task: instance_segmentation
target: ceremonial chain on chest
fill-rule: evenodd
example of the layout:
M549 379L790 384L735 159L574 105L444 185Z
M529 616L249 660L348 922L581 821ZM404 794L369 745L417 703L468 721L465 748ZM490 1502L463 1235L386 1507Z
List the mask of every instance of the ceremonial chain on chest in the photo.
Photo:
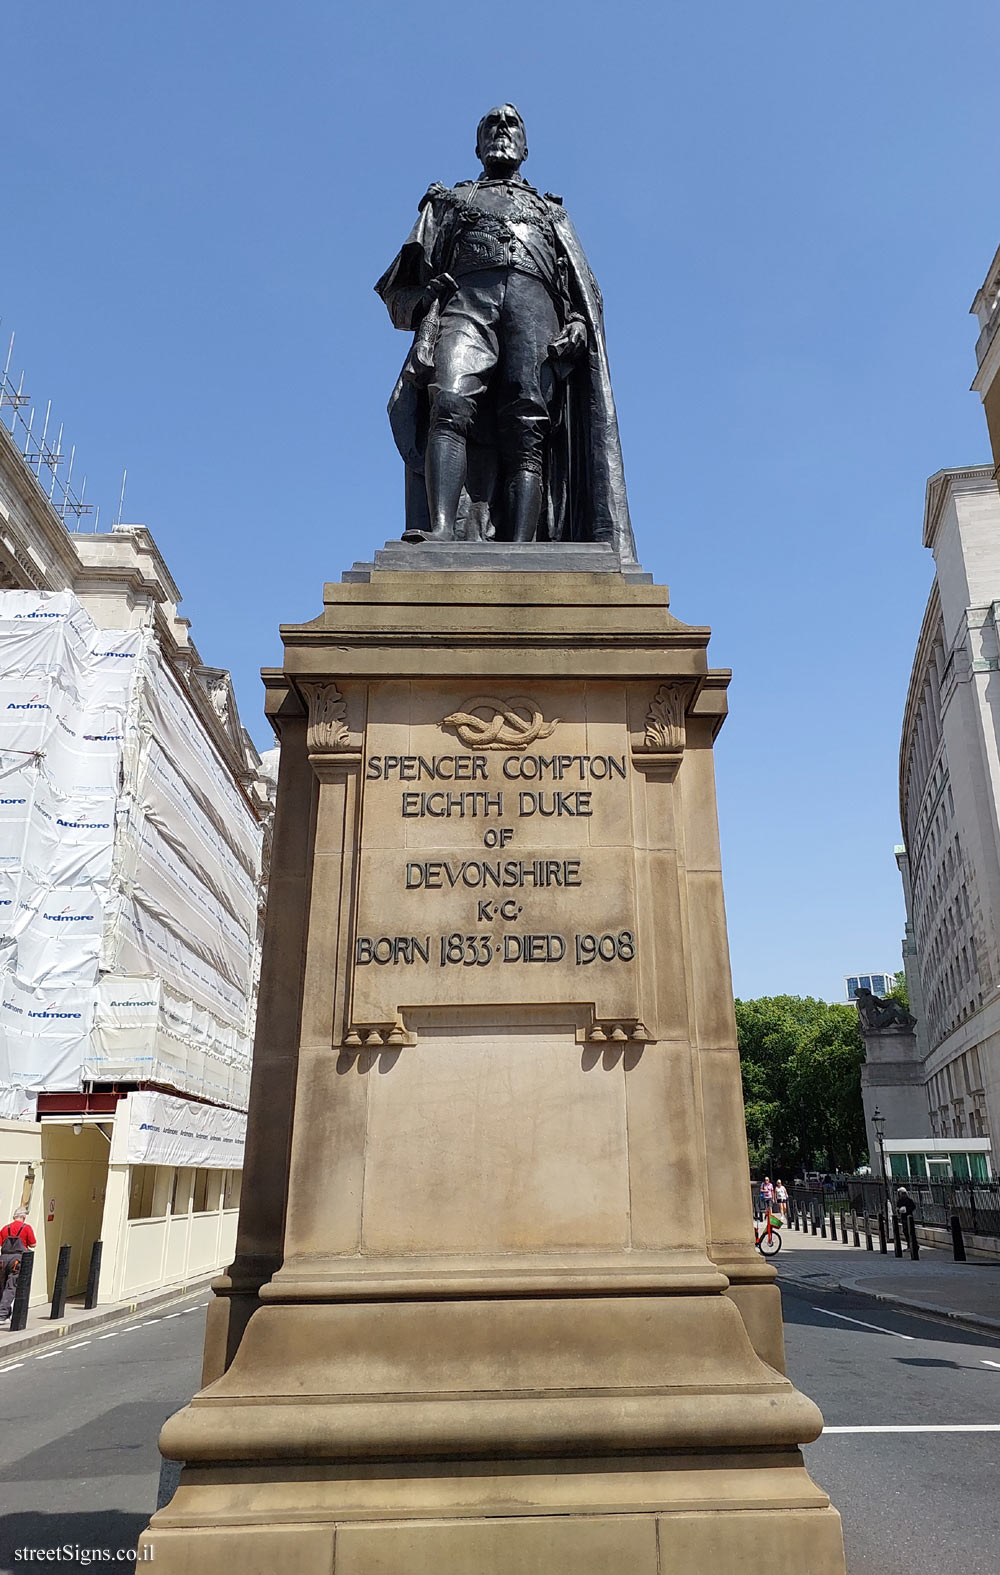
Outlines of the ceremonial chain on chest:
M519 195L512 196L512 211L507 214L499 214L489 209L477 207L471 199L479 188L475 186L468 197L452 201L455 224L453 234L455 242L464 234L474 229L507 241L518 237L514 225L518 222L534 224L545 233L548 240L554 242L555 228L546 206L540 202L529 202Z

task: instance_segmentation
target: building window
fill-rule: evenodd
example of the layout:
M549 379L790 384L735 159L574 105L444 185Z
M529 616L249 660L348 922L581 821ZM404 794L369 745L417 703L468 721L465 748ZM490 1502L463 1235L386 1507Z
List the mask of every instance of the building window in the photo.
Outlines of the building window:
M195 1214L209 1212L212 1206L210 1202L210 1181L212 1172L207 1169L199 1169L195 1171L193 1201L193 1210Z
M223 1196L223 1210L238 1208L240 1203L242 1175L241 1171L228 1170L224 1173Z
M179 1214L186 1215L190 1210L190 1182L191 1172L189 1168L180 1168L175 1170L171 1194L171 1214Z
M888 1156L891 1177L904 1183L909 1177L907 1155L894 1153Z
M156 1172L156 1167L152 1165L136 1165L131 1168L128 1208L128 1219L143 1219L152 1217L154 1188Z

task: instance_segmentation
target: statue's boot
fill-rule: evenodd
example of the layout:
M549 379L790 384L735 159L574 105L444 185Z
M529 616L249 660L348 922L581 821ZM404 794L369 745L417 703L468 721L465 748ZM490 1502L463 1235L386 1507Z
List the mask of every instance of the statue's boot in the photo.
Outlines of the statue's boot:
M428 539L439 540L454 540L460 499L466 476L467 462L465 439L449 428L432 428L428 438L425 457L425 480L431 528Z
M528 543L535 540L541 515L542 497L542 479L540 474L527 470L518 470L511 478L508 484L508 507L513 529L512 541L519 543Z

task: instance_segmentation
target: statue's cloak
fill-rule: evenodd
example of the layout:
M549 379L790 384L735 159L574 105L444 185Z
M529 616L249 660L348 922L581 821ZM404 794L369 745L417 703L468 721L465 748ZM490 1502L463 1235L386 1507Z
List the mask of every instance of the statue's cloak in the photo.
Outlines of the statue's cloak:
M615 546L623 562L635 562L634 539L629 514L618 427L605 342L602 296L571 221L557 198L543 197L553 222L558 250L564 262L569 308L586 321L589 347L578 363L562 370L546 452L545 502L539 538L554 541L608 542ZM433 185L422 201L418 219L396 258L375 286L397 328L419 332L424 313L422 294L429 281L447 268L463 192ZM423 472L430 402L411 348L388 404L391 429L406 468L406 529L429 529ZM464 498L459 522L469 537L503 536L503 523L499 511L502 487L474 485L473 448L486 452L496 443L489 429L473 432L470 448L470 495Z

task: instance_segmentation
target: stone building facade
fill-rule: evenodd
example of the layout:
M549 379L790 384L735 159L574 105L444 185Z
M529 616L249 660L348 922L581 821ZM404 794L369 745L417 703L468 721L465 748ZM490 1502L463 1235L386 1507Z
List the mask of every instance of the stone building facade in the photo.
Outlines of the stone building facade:
M26 1202L38 1239L32 1300L49 1295L58 1248L71 1244L70 1295L84 1286L93 1241L104 1243L100 1301L117 1302L208 1273L230 1260L235 1241L276 762L260 757L241 724L228 672L203 663L179 608L181 595L149 530L139 525L72 534L7 430L0 427L0 872L0 1214Z
M940 471L927 484L923 542L934 554L936 572L920 632L906 703L900 750L900 809L905 845L897 851L907 908L905 957L928 1104L930 1136L950 1140L989 1138L1000 1126L1000 634L1000 499L992 466Z
M995 467L1000 470L1000 331L1000 248L998 248L985 279L972 304L971 311L977 318L980 330L976 346L977 372L972 387L981 396L990 437Z

